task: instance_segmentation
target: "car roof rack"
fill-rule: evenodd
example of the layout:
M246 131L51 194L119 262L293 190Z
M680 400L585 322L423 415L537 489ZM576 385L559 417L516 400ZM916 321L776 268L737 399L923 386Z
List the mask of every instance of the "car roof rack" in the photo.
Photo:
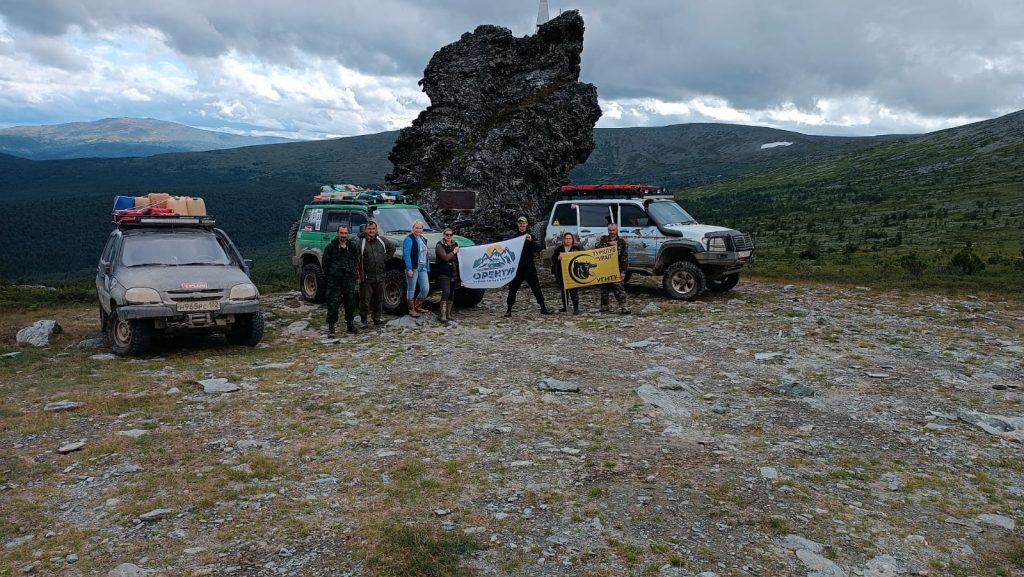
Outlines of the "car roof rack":
M186 226L207 228L216 226L216 219L212 216L190 216L174 214L152 214L147 211L125 210L114 211L112 223L121 228Z
M629 184L600 184L596 185L566 185L559 188L559 197L564 200L603 199L618 198L622 199L645 198L655 195L667 194L664 188L651 185Z

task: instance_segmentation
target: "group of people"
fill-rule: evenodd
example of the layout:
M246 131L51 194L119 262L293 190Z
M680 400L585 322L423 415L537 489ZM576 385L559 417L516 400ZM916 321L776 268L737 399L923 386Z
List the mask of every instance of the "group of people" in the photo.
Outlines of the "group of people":
M358 306L362 329L368 328L371 317L374 325L382 324L384 286L387 262L396 252L396 244L379 234L377 222L370 221L363 232L355 240L349 239L349 228L344 225L339 226L336 236L324 250L322 264L326 288L328 335L334 336L340 310L344 309L347 331L352 334L358 332L354 323L357 289L359 298ZM406 298L409 317L421 317L423 304L430 291L429 280L430 263L427 240L423 235L424 223L417 220L403 242L403 257L406 280ZM528 231L529 221L524 215L517 219L517 228L507 240L525 236L524 247L515 276L508 285L505 317L511 317L519 289L524 282L529 286L544 315L554 313L546 305L537 274L534 258L543 250L543 243ZM454 291L458 284L458 247L452 228L444 228L441 240L434 246L438 285L441 291L439 322L446 323L453 319ZM600 311L609 312L609 294L614 294L621 314L629 314L623 285L628 258L626 242L617 234L617 226L613 223L608 226L608 234L600 238L596 248L617 246L620 275L618 282L600 285ZM551 258L551 269L562 294L562 306L558 311L567 312L571 300L573 314L579 314L579 289L566 290L560 261L566 253L582 250L572 232L566 232Z

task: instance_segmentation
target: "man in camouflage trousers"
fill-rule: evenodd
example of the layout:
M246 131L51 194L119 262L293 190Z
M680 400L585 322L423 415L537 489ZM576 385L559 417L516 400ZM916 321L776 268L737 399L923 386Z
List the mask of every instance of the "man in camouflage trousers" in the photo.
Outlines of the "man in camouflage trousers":
M344 307L348 333L357 333L354 323L355 299L358 251L358 247L348 239L348 226L342 225L338 227L337 236L325 248L322 261L326 284L328 336L334 336L340 306Z
M619 314L631 314L626 307L626 294L624 288L625 273L628 265L628 249L625 240L617 235L617 224L611 222L608 226L608 234L601 237L595 248L609 247L615 245L618 252L619 282L600 284L600 312L609 312L609 292L614 291L615 297L619 305Z

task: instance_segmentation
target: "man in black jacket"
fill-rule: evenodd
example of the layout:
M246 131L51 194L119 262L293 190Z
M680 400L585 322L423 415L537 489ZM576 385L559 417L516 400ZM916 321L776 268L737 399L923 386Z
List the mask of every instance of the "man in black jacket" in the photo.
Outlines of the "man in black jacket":
M518 290L524 281L528 284L541 308L542 314L552 314L551 310L546 308L543 294L541 290L534 262L535 255L540 253L543 247L540 242L527 232L528 220L525 216L520 216L517 220L517 229L509 236L509 240L525 235L525 241L516 274L509 285L507 300L507 310L504 316L511 317Z
M348 333L357 333L354 323L355 294L358 251L358 247L348 239L348 226L342 225L338 227L337 237L330 242L324 250L322 262L326 283L327 312L328 334L332 337L335 333L335 324L338 319L339 308L343 305Z

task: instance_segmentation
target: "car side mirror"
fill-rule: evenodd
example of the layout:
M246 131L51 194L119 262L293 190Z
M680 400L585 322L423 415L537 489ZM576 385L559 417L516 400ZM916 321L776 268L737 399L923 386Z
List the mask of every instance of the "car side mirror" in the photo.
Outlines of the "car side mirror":
M243 263L246 268L247 269L251 271L254 265L254 261L251 259L243 259Z

